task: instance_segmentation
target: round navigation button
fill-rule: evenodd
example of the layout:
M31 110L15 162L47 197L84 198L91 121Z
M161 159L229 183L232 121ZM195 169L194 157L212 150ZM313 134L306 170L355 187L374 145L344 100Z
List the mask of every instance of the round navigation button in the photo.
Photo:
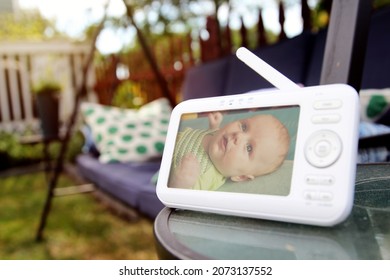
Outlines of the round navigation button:
M321 157L325 157L329 155L331 151L331 143L328 142L330 141L324 140L320 140L319 142L315 144L314 151L317 156Z
M313 133L309 138L306 143L305 150L305 156L307 161L312 165L316 167L322 168L327 167L331 165L336 162L340 155L342 150L342 143L339 137L334 131L324 130Z

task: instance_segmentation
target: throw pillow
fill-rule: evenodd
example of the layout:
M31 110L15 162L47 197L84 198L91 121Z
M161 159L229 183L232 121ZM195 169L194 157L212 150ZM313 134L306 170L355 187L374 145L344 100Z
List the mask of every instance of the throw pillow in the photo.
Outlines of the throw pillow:
M390 91L389 87L384 89L364 89L359 92L361 108L361 117L362 121L369 122L377 122L390 108Z
M144 105L139 109L124 109L110 106L106 106L93 103L83 103L81 106L81 111L87 125L91 128L92 135L96 146L100 153L99 160L104 163L112 162L145 161L162 155L171 111L170 105L167 99L161 98Z

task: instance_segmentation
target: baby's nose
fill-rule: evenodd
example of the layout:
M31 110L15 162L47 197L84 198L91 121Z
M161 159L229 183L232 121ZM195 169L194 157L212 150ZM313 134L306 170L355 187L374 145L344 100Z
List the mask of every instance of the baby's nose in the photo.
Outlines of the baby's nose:
M240 132L235 132L233 135L233 140L234 144L238 144L242 141L243 137L243 134Z

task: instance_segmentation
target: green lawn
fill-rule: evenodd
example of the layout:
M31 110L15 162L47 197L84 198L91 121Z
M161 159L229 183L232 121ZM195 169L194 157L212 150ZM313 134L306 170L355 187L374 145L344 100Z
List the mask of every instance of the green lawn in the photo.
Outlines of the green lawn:
M10 177L0 177L0 259L81 259L157 259L153 237L153 222L145 218L132 222L126 221L112 214L89 194L81 194L63 197L55 197L44 234L45 238L42 242L35 242L35 235L46 193L46 189L44 173L40 172ZM61 176L59 186L71 185L69 178Z

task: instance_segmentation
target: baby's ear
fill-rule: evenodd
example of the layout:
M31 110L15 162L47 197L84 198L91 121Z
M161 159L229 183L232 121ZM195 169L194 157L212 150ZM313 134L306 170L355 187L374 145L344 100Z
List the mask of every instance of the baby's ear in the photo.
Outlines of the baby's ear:
M234 176L230 177L231 180L235 182L240 182L252 180L255 178L253 175L240 175L238 176Z

